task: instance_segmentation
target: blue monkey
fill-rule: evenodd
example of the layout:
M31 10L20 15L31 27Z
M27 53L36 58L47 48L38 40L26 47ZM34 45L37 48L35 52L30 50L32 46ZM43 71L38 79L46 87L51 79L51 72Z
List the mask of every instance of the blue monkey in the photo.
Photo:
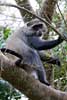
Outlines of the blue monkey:
M8 51L10 53L15 55L18 54L17 57L22 58L19 60L15 60L17 65L18 65L19 62L21 65L24 63L31 66L31 68L24 68L29 74L35 77L35 79L37 79L41 82L49 86L50 85L47 80L46 77L46 73L40 58L38 51L50 49L56 46L62 42L64 40L60 37L60 35L58 39L49 41L50 40L45 40L40 38L40 37L43 33L43 30L46 34L47 32L46 26L43 26L45 25L41 22L28 26L28 23L12 34L11 35L6 42L6 47L5 45L6 51ZM9 50L13 51L15 51L11 53ZM17 59L13 57L12 59L13 59ZM15 52L17 53L14 53Z

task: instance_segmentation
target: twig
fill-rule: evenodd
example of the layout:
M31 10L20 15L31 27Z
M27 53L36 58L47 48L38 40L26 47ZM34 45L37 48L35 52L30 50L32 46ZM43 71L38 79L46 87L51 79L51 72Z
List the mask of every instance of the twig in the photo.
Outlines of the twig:
M67 26L66 22L62 13L59 7L58 3L57 2L57 7L61 15L62 19L63 19L66 26Z
M40 20L48 25L59 35L66 41L67 41L67 37L64 33L63 35L59 32L58 31L54 26L53 28L53 25L49 23L49 22L38 16L34 13L31 13L33 12L23 7L21 7L17 5L5 3L0 3L0 6L5 6L14 7L18 9L26 11L27 13L31 14Z

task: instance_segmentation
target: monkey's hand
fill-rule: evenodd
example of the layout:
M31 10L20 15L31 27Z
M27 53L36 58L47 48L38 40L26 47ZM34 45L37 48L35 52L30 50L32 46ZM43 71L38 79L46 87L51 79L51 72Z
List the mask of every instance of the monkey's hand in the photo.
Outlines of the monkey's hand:
M56 57L52 57L46 62L48 63L55 64L59 66L60 68L61 64L60 59Z
M61 65L60 59L58 58L54 58L56 63L54 63L60 67Z
M40 57L42 61L48 63L53 64L57 64L55 65L61 66L60 59L58 57L54 57L50 56L47 54L44 53L46 52L40 51L38 52Z
M58 41L59 41L63 42L64 38L63 40L62 36L59 36Z

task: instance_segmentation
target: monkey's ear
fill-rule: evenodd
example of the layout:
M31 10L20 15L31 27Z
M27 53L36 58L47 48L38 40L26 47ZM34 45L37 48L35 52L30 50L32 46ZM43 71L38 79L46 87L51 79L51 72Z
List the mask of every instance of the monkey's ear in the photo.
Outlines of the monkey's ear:
M43 24L41 23L33 25L32 24L32 29L37 31L38 30L43 28Z

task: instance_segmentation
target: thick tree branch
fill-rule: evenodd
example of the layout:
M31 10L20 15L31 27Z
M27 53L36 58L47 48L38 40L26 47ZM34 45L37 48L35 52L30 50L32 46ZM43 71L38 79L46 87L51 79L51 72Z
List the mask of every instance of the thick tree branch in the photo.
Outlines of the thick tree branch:
M14 65L14 63L12 62L7 58L0 52L0 63L1 69L2 67L1 74L2 78L6 80L12 84L12 85L23 93L31 99L34 100L50 100L48 99L53 100L67 100L67 93L63 92L62 92L58 90L53 89L51 86L47 86L41 83L37 80L36 80L25 72L24 70ZM22 68L24 66L23 64Z
M40 20L45 23L49 26L59 35L66 41L67 41L67 37L66 34L62 34L59 32L58 31L54 26L53 28L53 25L49 23L49 22L38 16L34 13L33 13L27 9L23 7L21 7L17 5L5 3L0 3L0 6L5 6L14 7L18 9L23 10L29 13L30 14L31 14Z

